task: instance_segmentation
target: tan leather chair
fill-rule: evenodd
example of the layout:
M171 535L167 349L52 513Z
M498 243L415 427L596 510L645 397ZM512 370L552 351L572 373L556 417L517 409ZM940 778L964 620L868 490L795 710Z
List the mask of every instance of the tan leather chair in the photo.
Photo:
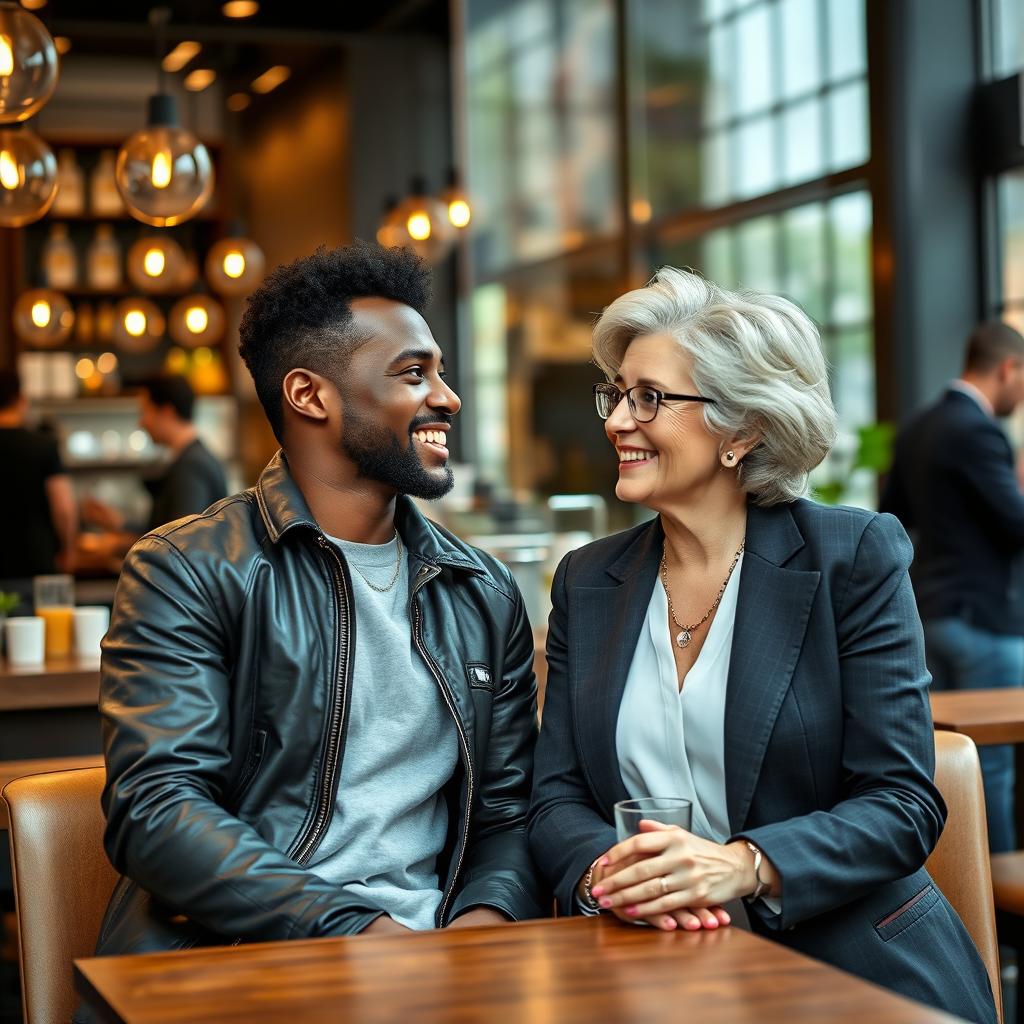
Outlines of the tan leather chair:
M970 738L953 732L935 731L936 757L935 783L947 805L948 815L944 830L926 866L936 884L962 920L978 949L988 971L995 999L999 1021L1003 1020L998 948L987 835L987 822L979 761L976 746Z
M1024 1000L1020 996L1024 974L1024 849L991 855L991 864L997 931L1001 943L1013 947L1017 954L1018 976L1017 989L1018 993L1016 1021L1020 1024L1024 1024Z
M1 793L9 811L9 832L19 939L23 1004L26 1024L67 1024L78 1001L73 987L72 960L93 954L101 920L117 877L104 852L102 841L104 822L99 801L106 773L103 768L87 768L29 776L8 783Z

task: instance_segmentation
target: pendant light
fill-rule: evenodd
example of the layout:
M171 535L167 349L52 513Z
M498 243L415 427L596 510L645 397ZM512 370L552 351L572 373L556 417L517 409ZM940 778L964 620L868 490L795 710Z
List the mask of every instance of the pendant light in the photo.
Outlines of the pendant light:
M441 193L440 199L446 206L449 223L456 229L461 230L467 228L472 218L472 208L467 195L461 187L457 172L452 167L449 171L447 188Z
M75 317L67 298L61 293L49 288L34 288L21 294L15 304L13 312L13 327L18 338L27 346L33 348L53 348L64 343L71 334Z
M58 79L58 57L53 38L39 19L16 3L0 1L0 124L24 121L39 111L52 95Z
M57 164L52 150L40 137L20 124L0 127L0 227L19 227L37 220L47 212L55 199L57 191Z
M412 180L410 194L398 207L396 214L399 223L403 225L409 240L402 243L410 246L429 266L438 263L448 252L454 239L454 229L449 222L447 208L437 199L429 195L424 177L418 176Z
M265 257L259 246L252 240L239 233L216 242L208 252L205 267L207 280L211 288L220 295L230 297L246 295L263 280L265 269Z
M175 100L165 90L165 78L160 58L164 32L170 13L167 8L155 8L149 16L156 31L159 92L149 99L147 126L134 134L122 145L117 156L115 176L118 189L131 215L142 222L159 227L170 226L184 222L200 211L212 195L214 180L212 163L205 147L194 134L180 127Z
M138 239L129 249L126 261L127 274L134 287L147 294L160 294L179 290L182 285L182 276L187 272L188 260L182 247L172 238L166 235L147 235Z
M163 336L166 325L164 316L152 301L141 297L134 297L120 301L116 307L113 328L113 338L116 345L124 351L138 353L152 350Z
M169 320L169 330L173 339L184 348L190 349L213 345L219 342L224 332L226 321L223 307L209 295L198 292L187 296L178 301L171 310Z

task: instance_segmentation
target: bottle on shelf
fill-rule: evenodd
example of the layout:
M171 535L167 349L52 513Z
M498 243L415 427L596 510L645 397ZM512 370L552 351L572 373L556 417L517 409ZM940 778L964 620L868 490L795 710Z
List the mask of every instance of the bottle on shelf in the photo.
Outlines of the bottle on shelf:
M93 215L115 217L124 215L125 210L124 204L115 182L115 154L113 150L103 150L90 176L90 208Z
M95 338L98 343L105 344L111 342L114 333L115 311L113 302L105 301L97 305L94 328Z
M75 338L77 343L83 346L88 346L93 342L95 335L95 317L91 303L84 302L77 305L75 313Z
M42 258L43 273L48 287L58 290L73 288L78 282L78 260L75 248L69 237L67 224L56 223L51 226L50 236L43 249Z
M70 149L63 149L59 152L57 172L57 193L50 212L57 216L78 216L85 212L85 193L83 173L77 162L74 151Z
M98 290L114 290L122 285L122 268L121 249L114 235L111 225L105 223L97 225L96 231L87 251L86 263L87 267L87 278L89 286Z

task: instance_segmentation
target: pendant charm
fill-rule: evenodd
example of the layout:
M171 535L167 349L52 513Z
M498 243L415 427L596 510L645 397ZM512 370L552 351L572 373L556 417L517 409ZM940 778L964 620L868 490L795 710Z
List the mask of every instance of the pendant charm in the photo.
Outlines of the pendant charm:
M681 649L686 648L690 642L692 638L691 634L689 630L684 629L678 633L675 639L677 646Z

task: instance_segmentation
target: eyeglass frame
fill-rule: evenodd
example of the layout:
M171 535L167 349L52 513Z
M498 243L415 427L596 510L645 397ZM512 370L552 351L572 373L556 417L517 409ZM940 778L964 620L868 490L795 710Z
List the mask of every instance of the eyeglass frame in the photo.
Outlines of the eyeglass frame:
M663 401L689 401L707 404L717 404L716 400L708 397L664 392L652 386L644 384L639 384L624 390L618 388L615 384L608 382L594 384L592 391L596 407L600 395L609 393L608 389L613 389L618 393L619 397L607 416L601 416L600 408L597 409L598 417L604 421L608 419L624 398L626 398L630 411L631 416L639 423L648 423L654 420ZM630 393L639 388L644 388L657 396L654 413L649 419L642 420L637 417L635 403Z

